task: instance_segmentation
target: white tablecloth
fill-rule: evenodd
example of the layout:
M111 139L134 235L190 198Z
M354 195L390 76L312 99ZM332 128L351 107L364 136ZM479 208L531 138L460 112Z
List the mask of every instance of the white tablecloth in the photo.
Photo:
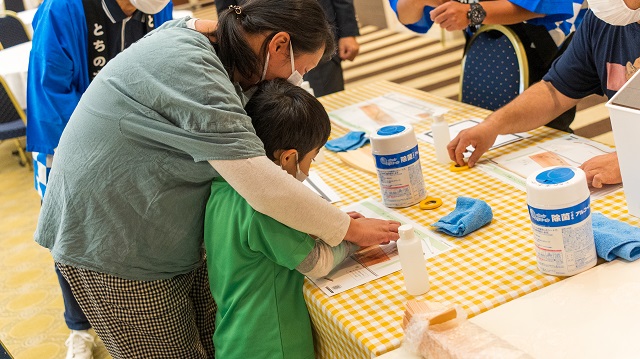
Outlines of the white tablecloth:
M32 46L31 42L27 42L0 51L0 74L5 80L22 108L26 108L26 85L29 58L29 54Z
M37 8L33 8L35 9L31 9L20 12L17 13L17 15L20 19L25 25L30 36L34 35L33 34L33 31L32 22L35 14L37 10Z

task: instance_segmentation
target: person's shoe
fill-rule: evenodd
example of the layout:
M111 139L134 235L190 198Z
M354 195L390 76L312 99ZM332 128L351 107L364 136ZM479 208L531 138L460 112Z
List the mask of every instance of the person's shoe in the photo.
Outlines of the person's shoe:
M65 343L68 349L66 355L66 359L93 359L93 349L95 345L93 336L86 330L81 330L79 331L73 330Z

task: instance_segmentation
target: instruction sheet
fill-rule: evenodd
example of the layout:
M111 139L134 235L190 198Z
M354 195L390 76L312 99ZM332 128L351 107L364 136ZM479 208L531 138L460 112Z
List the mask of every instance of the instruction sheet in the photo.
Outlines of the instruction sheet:
M392 124L409 124L431 118L432 115L439 114L443 114L449 111L447 108L439 106L408 96L393 91L382 96L378 97L353 105L329 112L329 116L332 122L341 127L354 131L363 131L370 134L380 127Z
M578 167L588 160L596 156L614 152L615 150L605 145L592 140L575 135L571 134L552 140L501 156L487 159L477 163L477 167L484 172L514 186L526 192L526 178L531 174L543 168L555 166L569 166ZM610 193L621 188L621 185L606 185L601 188L590 188L592 197L599 197Z
M317 279L309 279L315 284L329 297L397 271L401 269L396 243L392 242L389 244L372 246L364 248L349 257L325 277ZM375 218L399 221L403 224L411 224L414 228L416 235L422 242L424 257L429 258L456 247L436 232L428 229L416 223L407 217L395 211L372 199L365 200L342 208L345 212L356 211L369 218Z

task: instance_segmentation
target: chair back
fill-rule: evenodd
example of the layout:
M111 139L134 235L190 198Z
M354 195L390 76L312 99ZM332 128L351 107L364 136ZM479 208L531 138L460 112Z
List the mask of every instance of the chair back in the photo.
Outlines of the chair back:
M480 28L468 41L462 61L462 68L460 84L461 88L459 97L460 101L493 111L505 105L516 97L528 87L528 62L523 44L513 30L501 25L487 25Z
M18 120L20 120L23 125L26 124L26 116L24 112L21 108L7 84L2 76L0 76L0 125Z
M26 10L25 5L23 0L4 0L6 10L17 12L25 11Z
M0 41L3 45L5 49L31 40L26 27L14 11L7 11L4 13L0 13Z

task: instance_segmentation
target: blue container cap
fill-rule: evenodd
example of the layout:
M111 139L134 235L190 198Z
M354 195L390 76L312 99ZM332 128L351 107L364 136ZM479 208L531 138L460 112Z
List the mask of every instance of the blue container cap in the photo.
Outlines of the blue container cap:
M377 131L377 134L381 136L389 136L397 134L402 132L405 131L406 127L401 125L392 125L388 126L385 126L381 128Z
M551 185L556 184L560 184L568 181L575 176L575 172L571 168L565 167L559 167L547 170L540 173L536 176L536 180L538 183Z

